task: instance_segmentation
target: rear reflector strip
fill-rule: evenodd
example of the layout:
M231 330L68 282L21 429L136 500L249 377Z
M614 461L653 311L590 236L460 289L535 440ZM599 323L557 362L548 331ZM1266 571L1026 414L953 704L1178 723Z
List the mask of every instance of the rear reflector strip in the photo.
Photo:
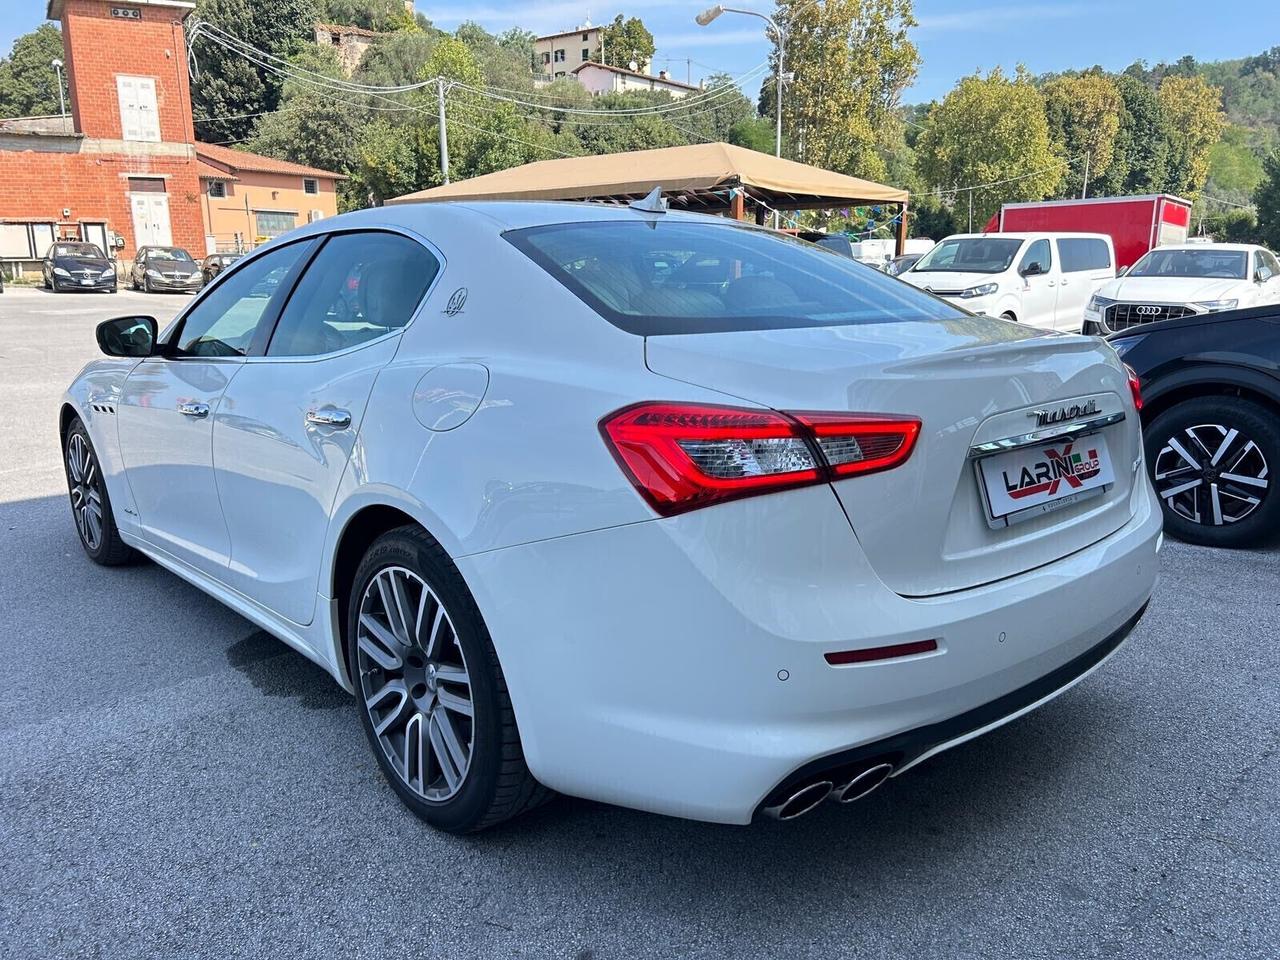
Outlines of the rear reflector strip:
M938 650L938 642L933 639L878 647L825 653L825 658L830 665L841 665L899 658Z

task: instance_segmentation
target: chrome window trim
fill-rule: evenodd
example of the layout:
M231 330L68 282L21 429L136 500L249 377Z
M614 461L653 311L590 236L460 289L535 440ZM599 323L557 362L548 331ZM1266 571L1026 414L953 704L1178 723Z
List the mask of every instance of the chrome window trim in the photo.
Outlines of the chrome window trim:
M971 445L967 456L972 459L1030 446L1063 440L1073 439L1080 436L1126 420L1126 412L1120 411L1115 413L1108 414L1063 427L1053 427L1007 438Z

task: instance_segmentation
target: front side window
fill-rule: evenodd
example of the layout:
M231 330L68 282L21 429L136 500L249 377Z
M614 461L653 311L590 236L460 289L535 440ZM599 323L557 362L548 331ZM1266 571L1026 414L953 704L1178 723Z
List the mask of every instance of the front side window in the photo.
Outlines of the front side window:
M1262 266L1265 270L1267 274L1266 279L1270 279L1280 274L1280 263L1274 255L1268 251L1262 249L1258 254Z
M405 327L441 266L428 249L409 238L389 233L363 232L331 236L299 281L271 337L267 357L314 356L347 349Z
M1095 238L1060 238L1057 242L1062 272L1069 273L1108 269L1112 266L1109 248L1104 240Z
M1050 242L1046 239L1040 239L1030 245L1019 266L1019 272L1024 275L1048 274L1052 265L1052 258Z
M504 237L610 322L632 334L653 335L956 319L966 313L870 268L802 240L745 227L674 220L652 224L634 220L561 224L508 231Z
M171 351L175 356L222 357L243 356L247 354L260 324L283 289L285 279L311 244L308 240L284 246L263 255L230 274L193 308L183 322Z
M1016 239L989 237L946 239L938 244L915 265L914 272L946 272L1001 273L1009 268L1022 245L1023 241Z
M1131 277L1198 277L1228 279L1246 279L1249 254L1244 251L1204 249L1164 249L1156 248L1138 261L1127 274Z

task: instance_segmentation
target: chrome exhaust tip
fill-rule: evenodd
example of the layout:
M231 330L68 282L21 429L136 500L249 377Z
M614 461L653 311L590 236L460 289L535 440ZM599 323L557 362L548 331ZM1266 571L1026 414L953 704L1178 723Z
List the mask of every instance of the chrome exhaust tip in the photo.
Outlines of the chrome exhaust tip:
M833 789L830 794L831 798L837 802L845 804L864 798L876 789L887 780L894 770L893 765L886 762L882 762L874 765L861 772L846 783Z
M821 780L806 785L798 789L780 803L773 806L763 808L762 812L767 816L780 821L793 820L811 811L821 804L833 790L833 783L828 780Z

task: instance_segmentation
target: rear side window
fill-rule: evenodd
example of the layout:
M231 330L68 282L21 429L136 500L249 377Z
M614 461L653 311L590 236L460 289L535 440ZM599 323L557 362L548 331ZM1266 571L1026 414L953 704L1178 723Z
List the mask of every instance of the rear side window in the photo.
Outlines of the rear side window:
M654 335L956 319L966 313L871 268L796 238L725 223L699 223L675 219L644 222L638 220L561 224L508 231L504 237L606 319L627 332L643 336Z
M1093 238L1061 238L1057 240L1059 251L1062 271L1067 273L1110 269L1112 265L1110 251L1104 240Z
M267 350L268 357L321 355L347 349L405 327L441 266L435 257L424 246L402 235L380 232L354 232L331 236L303 274L283 311Z

